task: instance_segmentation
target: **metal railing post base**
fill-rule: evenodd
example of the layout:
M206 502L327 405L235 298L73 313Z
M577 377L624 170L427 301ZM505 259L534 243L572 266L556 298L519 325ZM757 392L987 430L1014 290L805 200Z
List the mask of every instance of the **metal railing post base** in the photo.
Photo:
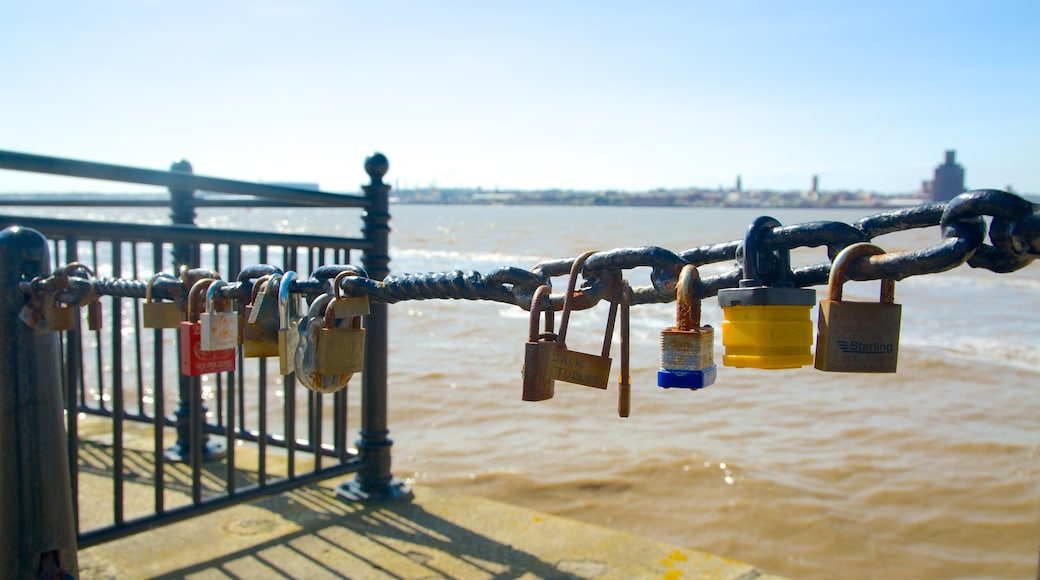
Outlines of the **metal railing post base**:
M356 502L372 502L411 501L414 497L411 487L407 482L396 477L392 477L380 485L371 485L371 482L362 482L359 478L339 484L335 492L337 496L344 500Z

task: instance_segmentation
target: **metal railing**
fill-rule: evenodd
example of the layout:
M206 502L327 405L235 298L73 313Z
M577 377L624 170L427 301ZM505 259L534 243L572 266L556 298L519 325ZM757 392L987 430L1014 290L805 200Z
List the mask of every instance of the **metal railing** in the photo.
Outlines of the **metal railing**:
M78 261L100 279L143 278L159 272L214 271L246 285L271 271L333 272L359 260L373 280L388 275L388 186L382 181L389 164L379 153L364 162L370 181L361 195L346 195L192 175L187 162L176 162L168 172L39 156L0 150L0 168L168 187L172 226L0 215L2 287L0 341L5 343L4 430L0 435L14 444L0 455L4 486L0 507L0 525L18 528L19 541L7 543L0 556L12 578L36 573L42 557L59 557L65 570L75 570L75 550L321 479L354 471L355 479L340 486L343 495L385 499L407 496L407 490L390 474L390 451L386 415L386 304L373 304L364 324L369 338L360 396L360 435L354 448L348 444L348 390L328 396L298 388L291 375L283 377L264 359L244 359L238 351L236 370L197 378L177 373L178 337L177 332L143 329L139 299L110 295L95 297L103 312L101 329L84 329L81 322L66 332L35 332L17 320L26 300L18 285L50 274L57 265ZM196 227L194 223L196 207L264 207L334 207L363 209L361 238L345 238ZM0 205L159 205L163 200L156 196L142 202L139 196L102 196L96 201L49 196L0 198ZM33 423L68 430L60 449L29 439L19 426ZM111 515L104 523L82 521L79 503L110 503ZM82 481L99 475L111 479L111 498L87 497ZM68 488L41 482L59 482L67 465ZM234 197L197 197L198 189ZM70 501L71 515L52 507ZM56 426L53 413L64 406L65 412ZM75 522L73 529L63 531L63 518ZM176 383L176 408L169 404Z

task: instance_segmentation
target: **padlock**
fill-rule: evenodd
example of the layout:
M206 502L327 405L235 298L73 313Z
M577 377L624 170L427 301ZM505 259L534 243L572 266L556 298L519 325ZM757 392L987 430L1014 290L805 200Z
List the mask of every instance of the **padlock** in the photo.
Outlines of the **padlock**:
M94 284L95 275L92 269L82 263L76 262L71 262L64 268L65 276L71 276L73 271L79 271L90 283L87 295L79 303L80 307L87 306L87 322L88 330L93 331L97 331L101 330L103 323L103 318L102 305L100 301L100 297Z
M215 351L237 348L237 316L232 310L218 311L218 304L230 305L231 301L227 299L218 298L215 291L228 284L223 280L217 279L208 286L206 297L206 311L200 314L200 322L202 327L201 342L202 351Z
M830 270L827 299L820 302L818 314L818 335L815 363L815 369L834 372L893 373L897 371L897 365L901 316L901 305L894 303L895 281L889 277L881 281L880 302L858 302L842 300L842 285L848 278L845 271L854 260L885 253L880 247L867 243L856 243L845 248L835 257Z
M525 346L525 358L522 370L522 401L541 401L553 398L555 382L550 364L555 349L557 336L553 331L553 310L550 302L545 312L546 329L539 333L539 318L543 308L541 302L549 302L550 288L543 284L535 290L530 309L530 322L528 340Z
M279 321L278 300L277 295L281 279L281 274L263 275L253 285L249 304L243 308L243 317L245 321L242 331L242 350L244 358L257 358L279 356L279 344L278 339Z
M618 413L619 417L626 418L630 416L631 402L630 403L631 391L630 360L630 308L632 296L632 290L627 280L622 280L619 311L620 325L620 365L619 380Z
M291 285L297 276L295 271L290 270L283 273L279 286L278 297L279 318L278 339L279 371L283 375L288 375L294 372L295 355L299 341L299 335L297 329L299 323L298 312L298 298L291 293Z
M365 333L359 316L346 319L336 319L331 296L324 294L315 299L310 305L307 315L302 318L298 326L299 344L295 352L295 372L297 380L307 388L322 393L333 393L346 387L353 374L364 370Z
M177 328L183 320L183 314L180 306L175 302L159 301L153 300L153 287L158 278L167 278L173 280L178 278L166 273L157 273L150 277L147 283L145 301L142 305L143 326L147 328L158 329Z
M749 226L744 241L743 271L744 277L739 283L739 288L723 289L718 292L718 302L723 309L722 342L725 348L723 364L727 366L772 369L796 368L812 363L813 328L810 309L815 305L815 290L794 287L790 280L790 249L782 249L774 251L776 269L769 284L764 283L767 278L760 278L759 260L763 257L759 249L761 235L767 230L781 225L775 218L763 216L758 218Z
M611 361L609 354L615 316L617 309L617 301L612 301L609 312L602 350L600 356L569 350L566 346L566 336L571 312L575 298L575 289L578 275L586 259L595 252L589 251L575 259L571 269L567 292L564 297L564 302L560 328L550 365L554 379L605 390L610 377Z
M695 295L699 274L697 268L691 264L685 264L681 270L676 289L676 322L674 327L661 330L660 347L660 361L658 375L658 386L664 388L677 388L700 389L715 383L717 371L714 361L714 331L710 325L700 326L701 304Z
M204 278L195 282L189 292L187 302L187 311L188 319L180 323L180 366L182 375L195 376L211 373L233 371L236 367L236 352L235 348L207 351L202 349L202 326L199 320L199 310L203 295L215 280L211 278Z
M73 265L79 265L74 262L68 266L56 270L53 276L53 286L50 295L47 299L49 306L46 311L47 329L51 331L71 331L76 329L79 307L58 301L58 294L68 289L68 270Z
M341 281L346 277L355 276L359 276L358 272L351 270L345 270L336 275L333 284L333 299L334 315L336 319L351 318L361 316L366 316L370 314L370 304L368 295L352 296L342 296Z

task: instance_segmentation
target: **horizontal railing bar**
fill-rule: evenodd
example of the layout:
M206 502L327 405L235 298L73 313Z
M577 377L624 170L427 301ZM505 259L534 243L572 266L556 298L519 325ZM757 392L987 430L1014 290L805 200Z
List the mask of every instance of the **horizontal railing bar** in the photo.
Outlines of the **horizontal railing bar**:
M232 495L226 495L169 510L162 513L131 520L112 526L90 530L77 536L78 549L84 549L151 529L159 525L166 525L267 496L286 492L336 476L359 471L363 465L359 456L353 456L345 462L303 475L299 475L264 484L257 484Z
M0 169L4 169L102 180L163 186L171 189L207 191L241 195L251 195L263 198L290 201L303 205L312 205L342 207L368 207L368 201L363 195L335 194L285 186L263 184L197 175L189 173L148 169L85 161L0 150Z
M23 207L55 207L59 206L80 207L170 207L170 199L168 195L147 193L131 193L126 195L104 194L97 194L87 198L83 196L71 196L52 194L44 194L33 196L0 194L0 206ZM263 199L259 198L217 198L195 197L192 206L203 208L213 207L250 208L314 207L314 204L303 204L288 200Z
M162 226L145 224L130 224L126 223L0 215L0 228L17 225L45 231L50 239L69 236L90 238L97 241L154 242L158 239L170 243L237 243L245 245L317 246L341 249L367 250L372 248L372 243L362 238L351 238L327 236L219 229L177 225Z

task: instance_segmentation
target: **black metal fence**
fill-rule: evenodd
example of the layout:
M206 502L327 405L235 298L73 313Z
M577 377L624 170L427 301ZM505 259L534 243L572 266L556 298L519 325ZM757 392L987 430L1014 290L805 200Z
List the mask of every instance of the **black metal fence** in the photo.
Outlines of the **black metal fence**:
M3 242L0 258L0 342L5 344L2 403L0 467L5 485L0 502L0 524L21 539L0 549L0 560L11 578L36 573L44 555L60 556L65 570L75 569L75 550L212 510L340 474L355 472L355 479L340 486L342 495L386 499L408 494L390 472L390 443L386 421L386 304L373 303L365 322L367 346L359 405L351 405L347 388L329 396L298 387L292 375L280 375L276 360L244 358L238 349L236 370L203 376L182 376L177 369L179 335L176 331L142 328L141 296L98 296L100 329L87 328L80 318L70 331L40 333L17 321L26 301L25 286L62 264L78 262L99 279L146 278L158 272L215 271L247 288L262 274L275 271L334 272L360 260L369 277L380 280L388 274L388 186L381 181L389 165L380 153L365 160L370 182L361 195L346 195L196 176L185 161L176 163L166 172L0 151L0 168L161 186L168 189L173 226L0 215ZM362 209L361 238L345 238L195 227L195 207L315 206ZM128 196L92 200L41 196L0 198L0 205L159 205L163 199ZM32 430L48 427L68 430L59 451L34 440L49 436ZM354 446L348 441L348 416L358 415L360 435ZM92 502L91 514L108 511L108 518L84 520L82 502ZM71 498L71 517L50 507L63 502ZM96 481L100 476L112 492L98 498ZM67 466L68 487L62 491L60 472ZM236 197L197 197L199 190ZM55 414L63 405L65 412L55 426ZM75 520L71 534L62 519Z

